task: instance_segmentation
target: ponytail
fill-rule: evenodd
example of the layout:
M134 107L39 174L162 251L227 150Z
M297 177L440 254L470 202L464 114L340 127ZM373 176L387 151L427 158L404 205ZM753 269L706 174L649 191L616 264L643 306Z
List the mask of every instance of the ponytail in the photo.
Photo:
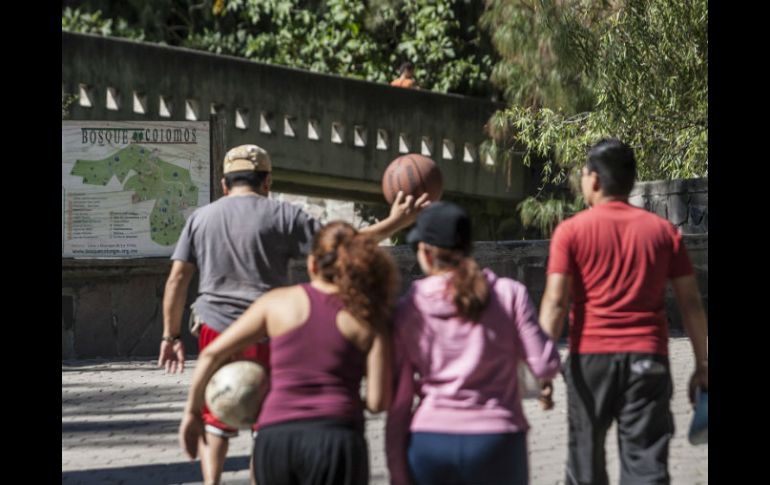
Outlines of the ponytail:
M428 250L432 253L437 268L448 268L452 270L452 275L450 280L451 290L451 297L459 315L464 318L473 322L477 322L489 300L489 287L485 277L477 263L466 251L446 249L428 245Z

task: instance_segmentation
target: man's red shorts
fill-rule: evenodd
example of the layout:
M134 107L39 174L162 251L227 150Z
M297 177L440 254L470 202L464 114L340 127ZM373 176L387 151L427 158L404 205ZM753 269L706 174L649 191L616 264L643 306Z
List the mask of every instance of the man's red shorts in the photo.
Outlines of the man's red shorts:
M247 360L256 362L268 369L270 356L269 344L265 343L258 343L249 346L243 351L235 356L232 360ZM238 430L228 426L220 421L212 414L204 403L202 414L207 432L228 438L237 436ZM201 327L199 338L199 351L201 351L217 337L221 334L212 329L204 323ZM256 423L253 428L256 429Z

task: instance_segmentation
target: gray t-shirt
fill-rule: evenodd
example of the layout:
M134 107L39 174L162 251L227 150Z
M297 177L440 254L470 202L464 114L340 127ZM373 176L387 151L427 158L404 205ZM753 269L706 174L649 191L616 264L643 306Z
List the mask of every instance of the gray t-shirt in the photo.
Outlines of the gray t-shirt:
M199 295L194 304L195 311L208 326L221 333L250 306L257 297L274 288L288 284L288 260L307 254L310 250L314 234L321 228L320 223L296 206L257 195L240 195L224 197L193 212L182 231L171 259L194 263L199 271Z

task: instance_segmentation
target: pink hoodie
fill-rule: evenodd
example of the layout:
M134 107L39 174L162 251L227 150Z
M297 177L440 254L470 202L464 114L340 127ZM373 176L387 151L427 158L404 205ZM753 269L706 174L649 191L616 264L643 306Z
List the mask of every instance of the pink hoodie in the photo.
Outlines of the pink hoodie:
M560 369L560 358L556 346L540 328L535 310L525 286L509 278L499 278L489 269L483 270L491 289L491 297L477 324L457 317L455 305L447 295L450 273L426 277L413 283L409 291L400 299L396 310L394 338L396 383L386 425L386 449L392 484L409 484L406 456L409 431L480 434L527 431L529 427L522 410L517 379L518 360L524 360L535 376L544 379L554 377ZM411 412L415 394L420 397L416 411Z

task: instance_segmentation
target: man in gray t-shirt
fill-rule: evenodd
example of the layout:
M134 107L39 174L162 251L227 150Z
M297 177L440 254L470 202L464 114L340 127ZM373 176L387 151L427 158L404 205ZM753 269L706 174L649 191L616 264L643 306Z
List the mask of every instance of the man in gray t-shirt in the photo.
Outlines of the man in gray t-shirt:
M206 324L218 332L222 332L251 305L258 296L276 287L288 285L288 260L307 254L310 250L313 236L321 226L319 222L294 205L267 198L253 191L238 195L230 195L197 210L191 215L181 234L171 259L193 263L199 270L199 295L194 305L195 312Z
M276 287L288 285L287 277L289 260L310 253L313 235L322 227L318 221L294 205L268 198L271 181L271 161L266 151L255 145L243 145L229 150L224 159L222 186L225 196L193 212L186 222L172 257L172 268L166 284L163 302L164 327L158 365L171 373L184 370L184 347L180 338L182 316L188 288L196 269L200 272L198 296L193 306L196 315L203 323L200 330L199 351L227 328L262 294ZM206 431L206 442L199 445L204 483L219 483L230 437L235 436L238 431L220 422L205 407L202 418ZM413 223L419 210L428 204L427 193L416 200L399 192L387 219L361 230L380 240ZM237 357L268 364L269 352L267 344L254 344Z

